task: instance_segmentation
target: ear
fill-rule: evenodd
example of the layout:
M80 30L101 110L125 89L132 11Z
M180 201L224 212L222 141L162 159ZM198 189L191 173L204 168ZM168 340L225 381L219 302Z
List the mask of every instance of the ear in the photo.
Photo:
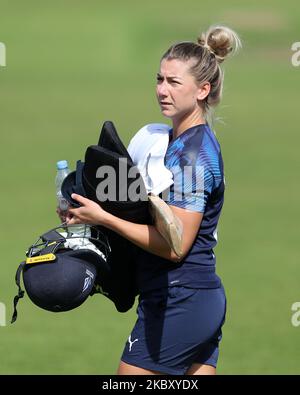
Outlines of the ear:
M211 88L211 84L208 82L204 82L198 89L197 99L202 101L203 100L209 95Z

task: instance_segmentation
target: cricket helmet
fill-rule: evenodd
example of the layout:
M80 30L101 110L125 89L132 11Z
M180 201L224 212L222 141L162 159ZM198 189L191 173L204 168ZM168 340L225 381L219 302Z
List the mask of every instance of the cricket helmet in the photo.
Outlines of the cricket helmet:
M101 278L101 273L107 271L107 258L111 250L106 237L99 229L86 225L82 225L86 231L82 234L76 233L78 226L62 224L40 236L36 242L26 252L27 259L20 264L16 273L16 283L19 289L18 295L14 297L14 311L11 323L16 320L17 316L16 306L19 299L24 296L24 292L21 288L21 273L23 273L23 281L26 292L33 303L43 309L54 312L69 311L79 306L91 295L99 291L99 283L96 288L97 281Z

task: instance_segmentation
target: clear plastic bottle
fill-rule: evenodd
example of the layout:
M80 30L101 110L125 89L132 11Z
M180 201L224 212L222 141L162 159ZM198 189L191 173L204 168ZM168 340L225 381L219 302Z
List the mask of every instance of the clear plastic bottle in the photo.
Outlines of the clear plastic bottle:
M66 160L62 160L57 162L57 173L55 178L55 182L57 201L58 207L63 211L67 211L69 205L65 198L62 196L61 187L64 179L70 172L68 165L68 163Z
M63 196L61 191L61 187L64 179L70 172L67 160L62 160L57 162L57 173L55 179L56 192L57 200L58 207L64 212L68 210L69 205L67 200ZM83 225L70 225L67 230L74 234L73 235L79 238L82 237L91 237L90 227L87 225L81 224ZM84 243L84 240L81 241Z

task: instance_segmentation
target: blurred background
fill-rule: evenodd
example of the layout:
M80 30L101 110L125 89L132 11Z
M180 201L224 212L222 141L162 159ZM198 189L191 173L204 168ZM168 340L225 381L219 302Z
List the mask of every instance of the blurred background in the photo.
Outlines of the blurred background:
M213 126L221 145L225 164L226 188L225 204L219 225L219 242L216 250L218 275L223 279L229 306L223 331L218 368L218 374L300 374L298 345L300 338L300 328L292 324L292 304L300 300L299 274L299 201L300 137L299 94L300 68L292 65L292 43L300 41L299 17L300 10L298 1L215 1L211 2L168 0L147 2L130 0L92 1L6 1L0 0L0 41L6 46L6 66L0 68L1 200L1 252L0 301L6 308L6 322L0 321L0 374L115 374L125 342L136 319L135 307L125 314L118 313L111 301L98 294L90 298L80 307L68 313L51 313L38 308L25 296L18 305L19 318L15 324L10 324L13 307L13 298L17 291L14 281L16 267L24 259L26 250L43 232L59 224L55 211L56 203L54 182L57 160L67 159L73 170L78 159L84 159L86 146L97 143L100 130L105 119L113 121L125 145L141 126L153 122L168 122L160 113L155 96L156 75L161 55L173 42L193 40L211 24L222 23L236 30L243 42L243 50L223 64L225 75L223 99L216 112L219 119Z

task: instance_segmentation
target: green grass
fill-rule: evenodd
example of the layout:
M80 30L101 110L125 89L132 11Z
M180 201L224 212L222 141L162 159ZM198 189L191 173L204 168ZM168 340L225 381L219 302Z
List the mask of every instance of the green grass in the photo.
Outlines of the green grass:
M0 301L6 304L8 322L12 313L12 299L16 292L14 281L15 270L29 245L44 231L56 225L54 180L56 160L68 159L73 168L77 159L83 159L86 146L97 143L100 128L105 120L113 120L125 144L142 125L151 122L167 122L160 114L155 98L155 78L161 54L175 41L192 40L211 23L224 23L236 29L241 36L244 46L240 54L224 63L225 79L223 99L216 113L223 121L215 124L215 129L222 147L225 165L226 187L225 203L219 227L219 244L216 249L217 271L224 283L228 300L228 312L223 334L218 370L219 374L299 374L297 346L300 330L291 325L291 305L300 299L299 287L298 204L300 195L299 178L299 89L300 69L291 66L291 43L300 40L298 25L300 10L296 1L274 1L243 3L235 1L204 3L188 0L140 2L134 1L40 2L31 0L26 2L0 1L0 41L7 45L7 68L0 67L1 186L1 254ZM0 374L113 374L116 370L123 347L136 318L135 308L125 314L117 313L112 303L96 294L79 308L67 313L55 314L38 309L27 297L19 302L19 318L15 324L0 328Z

